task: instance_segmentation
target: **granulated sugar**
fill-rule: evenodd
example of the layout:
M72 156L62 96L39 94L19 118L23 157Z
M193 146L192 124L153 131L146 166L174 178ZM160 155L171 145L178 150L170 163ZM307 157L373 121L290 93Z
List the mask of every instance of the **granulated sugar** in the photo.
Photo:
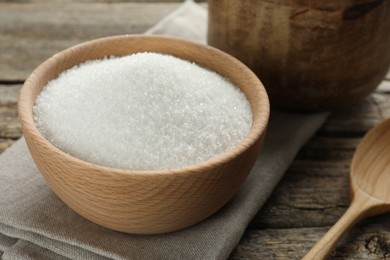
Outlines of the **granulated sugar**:
M37 98L34 108L34 120L42 135L61 150L76 157L100 165L131 170L153 170L178 168L203 162L230 149L241 141L250 130L252 123L252 114L249 102L241 91L231 83L214 72L205 69L197 65L172 56L154 53L139 53L127 56L87 62L62 73L59 77L49 82Z

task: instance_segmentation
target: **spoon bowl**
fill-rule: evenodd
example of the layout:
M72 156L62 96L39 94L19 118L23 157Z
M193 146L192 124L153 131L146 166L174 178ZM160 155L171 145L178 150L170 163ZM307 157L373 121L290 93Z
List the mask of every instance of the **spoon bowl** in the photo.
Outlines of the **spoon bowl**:
M350 173L350 180L352 196L352 202L348 209L338 221L316 244L303 259L307 260L312 259L325 259L331 251L336 245L341 236L353 225L360 220L367 217L390 211L390 119L387 119L376 126L367 133L357 148L353 157Z
M358 189L371 197L375 198L384 202L385 203L390 204L390 130L390 119L383 122L376 127L369 131L360 144L357 149L354 156L351 167L351 184L354 190Z

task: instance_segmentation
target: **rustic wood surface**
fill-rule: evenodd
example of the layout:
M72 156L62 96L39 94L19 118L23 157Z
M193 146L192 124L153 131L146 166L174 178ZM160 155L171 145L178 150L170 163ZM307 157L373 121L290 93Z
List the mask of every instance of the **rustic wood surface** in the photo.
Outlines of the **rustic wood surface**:
M315 245L302 260L325 259L331 253L339 241L349 230L354 225L359 221L366 218L389 212L390 206L390 195L389 191L390 181L389 175L390 163L390 131L390 119L386 119L366 133L356 149L351 164L350 171L350 175L351 202L349 207L342 217L332 227Z
M377 91L360 103L348 108L333 112L325 124L313 138L303 147L264 207L259 212L246 231L240 243L232 254L230 259L300 259L344 212L349 204L349 186L348 179L349 167L354 150L366 131L383 119L390 117L390 72ZM60 5L46 1L31 0L9 1L0 0L0 153L20 137L21 133L17 118L16 105L17 94L22 83L35 66L57 51L76 43L100 36L124 33L139 33L147 29L168 13L177 7L179 1L137 1L151 3L141 3L117 1L101 1L85 0L85 7L75 1L68 1ZM390 213L362 221L347 235L331 255L330 259L388 259L390 255ZM74 17L78 13L86 17Z

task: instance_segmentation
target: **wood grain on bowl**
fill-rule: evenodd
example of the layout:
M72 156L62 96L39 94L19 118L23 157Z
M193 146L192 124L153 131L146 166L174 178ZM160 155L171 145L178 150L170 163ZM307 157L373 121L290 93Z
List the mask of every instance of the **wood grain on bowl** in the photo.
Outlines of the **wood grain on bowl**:
M231 199L245 179L253 165L260 150L269 116L269 107L268 98L264 88L254 73L236 59L214 48L173 38L135 35L125 35L99 39L72 47L52 57L40 65L26 81L21 91L18 108L21 125L31 154L36 164L49 185L62 200L82 216L100 225L123 232L148 234L173 231L190 226L206 218L217 211ZM249 100L253 115L253 125L248 135L236 146L227 152L200 164L179 169L156 171L136 171L108 168L86 162L73 157L57 149L41 135L34 124L32 108L36 97L49 80L57 77L61 72L87 60L102 58L109 55L120 56L144 51L162 52L188 60L215 71L228 79L242 90Z
M209 23L208 40L209 44L230 53L248 65L262 80L270 97L271 105L285 110L306 111L335 109L352 104L366 96L376 88L388 71L390 63L390 1L369 0L365 1L322 1L318 0L308 1L293 0L289 1L249 0L247 1L209 0Z

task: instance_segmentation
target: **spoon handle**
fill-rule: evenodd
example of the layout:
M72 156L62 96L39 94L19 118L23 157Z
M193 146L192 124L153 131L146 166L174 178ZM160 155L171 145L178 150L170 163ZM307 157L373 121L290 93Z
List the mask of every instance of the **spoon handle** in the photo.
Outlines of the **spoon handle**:
M346 231L350 228L356 223L367 215L372 208L377 205L376 201L371 200L369 197L360 192L356 192L353 201L347 210L344 214L336 223L315 245L305 256L302 260L316 260L325 259L332 250L336 246L338 241Z

